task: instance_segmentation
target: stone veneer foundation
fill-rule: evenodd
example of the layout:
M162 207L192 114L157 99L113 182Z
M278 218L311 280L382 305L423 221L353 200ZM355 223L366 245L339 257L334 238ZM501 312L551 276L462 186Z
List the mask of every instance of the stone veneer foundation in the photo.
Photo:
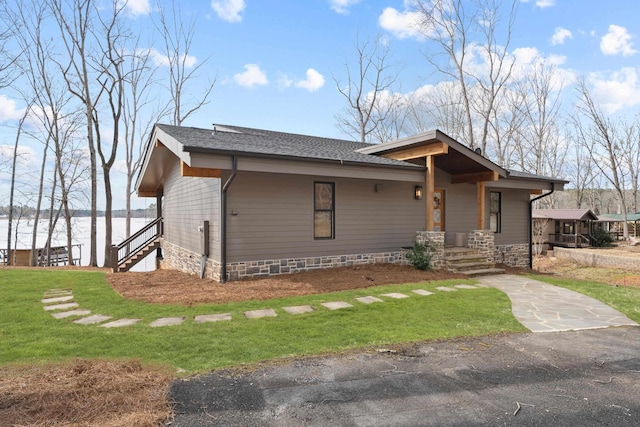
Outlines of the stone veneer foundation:
M241 278L262 277L271 275L293 273L315 269L341 267L355 265L381 263L408 264L403 251L392 252L341 255L329 256L263 260L227 263L227 280L237 280ZM201 255L173 244L162 239L163 257L159 268L177 270L196 275L200 273ZM214 260L208 259L206 264L205 277L215 280L220 282L220 263Z
M227 280L237 280L242 278L259 277L280 274L285 274L324 268L329 268L378 263L409 264L405 256L407 248L392 252L336 255L332 256L294 258L236 262L227 264ZM480 253L487 256L487 261L502 263L514 267L528 267L528 244L501 245L495 246L494 241L494 233L487 230L474 230L468 234L468 247L479 249ZM201 255L173 244L162 239L163 258L159 263L159 268L176 270L199 276L201 267ZM416 242L421 243L430 242L432 253L432 265L434 269L442 269L445 265L445 233L436 231L417 231L416 236ZM220 282L221 266L219 262L209 258L206 263L205 277L215 280Z

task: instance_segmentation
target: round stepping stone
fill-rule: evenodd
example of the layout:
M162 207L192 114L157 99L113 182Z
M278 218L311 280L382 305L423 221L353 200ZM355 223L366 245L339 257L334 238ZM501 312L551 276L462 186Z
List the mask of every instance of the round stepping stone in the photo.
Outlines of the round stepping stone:
M75 308L79 306L78 304L74 302L75 303L65 303L46 306L44 308L45 311L62 310L66 309Z
M247 318L254 318L271 317L275 317L277 316L276 312L272 309L265 309L261 310L257 310L249 311L244 312L244 316Z
M108 328L123 327L133 325L137 323L143 319L131 319L123 318L125 319L121 319L114 321L110 322L100 325L100 327Z
M92 315L90 316L75 320L73 323L84 325L87 325L101 323L112 318L111 316L101 315Z
M44 304L59 303L73 300L73 295L67 295L65 296L53 297L49 298L45 298L40 301Z
M399 293L389 293L385 294L382 294L382 296L389 297L389 298L398 299L409 298L409 296L405 294Z
M475 286L464 284L458 284L453 286L456 288L461 289L477 289L477 287Z
M456 289L448 287L442 286L440 287L436 287L437 290L445 292L452 292L456 291Z
M426 296L432 295L435 293L421 289L416 289L418 290L413 290L412 292L419 295Z
M360 302L365 304L369 304L377 302L383 302L383 300L376 297L370 296L367 296L363 297L359 297L355 299Z
M168 317L164 318L160 318L155 320L151 322L149 326L153 327L157 327L170 326L179 325L183 323L185 319L185 317Z
M304 305L302 306L295 306L283 307L283 308L287 313L292 314L300 314L312 312L315 310L310 306L308 305Z
M217 322L220 321L228 321L232 320L231 315L228 313L222 313L220 314L198 315L194 317L194 321L197 323Z
M335 310L345 308L353 307L354 306L346 302L340 301L334 301L336 302L331 302L321 303L321 305L331 310Z
M75 310L52 313L52 316L57 319L61 319L74 316L86 316L90 314L90 310L78 309Z

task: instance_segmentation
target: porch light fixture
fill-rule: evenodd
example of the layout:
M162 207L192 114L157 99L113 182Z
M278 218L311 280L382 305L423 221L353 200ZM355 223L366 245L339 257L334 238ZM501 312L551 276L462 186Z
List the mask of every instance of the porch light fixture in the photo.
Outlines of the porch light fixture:
M417 200L422 200L423 196L423 187L421 186L415 186L414 198Z

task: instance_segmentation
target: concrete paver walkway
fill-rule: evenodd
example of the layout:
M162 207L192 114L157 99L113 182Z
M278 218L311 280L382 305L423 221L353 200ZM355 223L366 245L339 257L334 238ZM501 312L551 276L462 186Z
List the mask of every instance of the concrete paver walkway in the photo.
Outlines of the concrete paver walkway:
M616 310L597 300L577 292L524 277L512 275L495 275L478 278L480 284L496 288L506 293L512 301L512 311L517 320L533 332L552 332L574 330L604 328L614 326L638 325Z

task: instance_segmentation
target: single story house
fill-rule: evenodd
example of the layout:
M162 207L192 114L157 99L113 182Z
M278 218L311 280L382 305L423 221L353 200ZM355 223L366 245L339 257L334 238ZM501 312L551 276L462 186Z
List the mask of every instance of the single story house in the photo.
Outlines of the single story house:
M615 240L619 240L623 239L623 219L622 214L603 214L598 217L598 222L613 236ZM640 235L639 228L640 230L640 212L636 212L634 213L627 213L626 217L627 221L629 237L639 237Z
M551 246L571 247L575 248L591 246L593 238L594 225L598 218L590 209L534 209L532 213L534 239L540 244L545 244Z
M288 273L310 269L379 262L406 263L401 249L412 246L414 240L430 240L437 252L447 245L457 244L477 249L490 260L516 266L528 266L531 254L531 196L543 197L556 190L561 190L567 181L507 170L437 130L382 144L372 144L232 126L219 125L206 129L157 124L152 132L135 186L138 196L156 198L162 225L157 227L161 249L161 268L176 269L224 281L259 275ZM444 262L439 252L434 259L435 267L443 268Z

